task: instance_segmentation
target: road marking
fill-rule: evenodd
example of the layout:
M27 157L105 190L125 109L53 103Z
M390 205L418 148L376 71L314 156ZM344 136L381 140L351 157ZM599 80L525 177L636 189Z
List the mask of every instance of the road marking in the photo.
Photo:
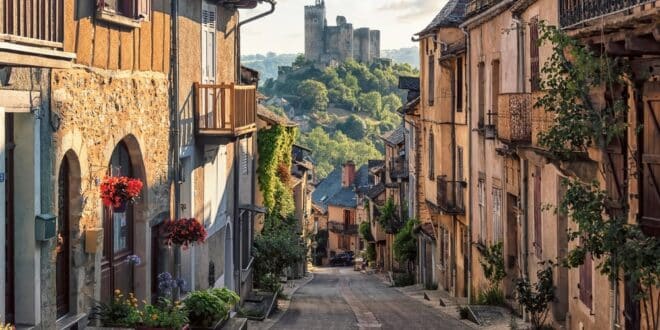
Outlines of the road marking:
M383 326L381 324L372 312L370 312L364 304L354 295L349 286L349 281L347 277L343 277L340 281L339 287L339 291L352 310L355 315L358 322L358 327L361 329L369 329L380 328Z

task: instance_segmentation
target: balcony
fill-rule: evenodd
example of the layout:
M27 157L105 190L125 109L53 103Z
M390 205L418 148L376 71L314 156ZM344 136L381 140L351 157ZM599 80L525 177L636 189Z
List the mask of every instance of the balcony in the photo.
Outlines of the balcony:
M248 134L256 131L256 87L252 85L246 86L231 84L226 84L212 85L195 83L194 87L195 97L195 101L196 131L198 138L209 140L228 138L233 138L244 134Z
M531 142L532 136L532 98L530 93L515 93L511 94L500 94L498 100L498 106L497 135L500 140L511 143L520 142Z
M357 235L358 231L358 225L356 224L348 224L348 225L342 222L330 221L328 223L328 229L329 231L337 234L348 235Z
M531 142L533 146L538 148L542 148L539 143L539 134L547 131L552 127L554 120L554 113L546 111L545 109L533 107L531 111ZM536 104L539 99L543 97L544 93L542 92L536 92L532 94L532 104Z
M465 181L449 181L446 176L439 176L437 179L437 205L444 213L452 215L465 215L464 193L467 185Z
M63 0L3 0L4 4L3 16L3 20L0 25L0 41L8 41L16 43L57 49L62 48L63 36Z
M656 0L560 0L560 7L559 11L560 15L560 25L565 28L569 27L607 15L627 10L639 5L646 3L652 3Z
M389 164L390 176L393 181L395 181L398 179L404 179L408 177L409 173L408 168L408 164L407 159L398 157L400 158L394 159L396 160L391 160Z

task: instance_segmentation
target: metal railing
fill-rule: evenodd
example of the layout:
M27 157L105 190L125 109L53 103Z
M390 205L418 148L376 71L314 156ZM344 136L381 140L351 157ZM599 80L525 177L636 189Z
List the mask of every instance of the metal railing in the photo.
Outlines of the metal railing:
M559 4L560 6L560 23L562 27L567 27L575 25L585 21L621 11L631 8L637 5L649 2L654 2L654 0L560 0Z
M531 129L532 105L532 98L530 93L513 93L511 94L500 94L498 98L498 119L497 134L499 139L510 142L531 142L532 128Z
M464 193L466 186L466 182L462 181L449 181L446 176L439 176L437 179L437 206L443 211L448 214L465 214Z
M1 0L3 6L2 21L0 25L0 40L5 40L54 48L61 48L63 40L63 10L64 12L63 0Z
M194 87L196 100L195 109L198 134L213 135L237 135L247 131L256 129L256 87L251 85L247 86L241 86L233 84L203 84L195 83Z

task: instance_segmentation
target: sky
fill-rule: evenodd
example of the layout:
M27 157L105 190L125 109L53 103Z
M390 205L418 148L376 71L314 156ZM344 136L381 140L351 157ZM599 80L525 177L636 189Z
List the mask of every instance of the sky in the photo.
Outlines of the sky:
M326 0L327 21L329 25L335 25L335 19L337 15L345 16L349 23L353 24L354 28L366 27L381 30L381 49L394 49L415 46L411 39L414 34L422 30L431 21L448 0ZM278 0L275 12L269 16L243 26L241 33L243 55L258 54L264 54L268 52L283 53L304 53L304 6L314 4L315 0ZM257 9L240 11L242 20L268 9L269 4L263 3Z

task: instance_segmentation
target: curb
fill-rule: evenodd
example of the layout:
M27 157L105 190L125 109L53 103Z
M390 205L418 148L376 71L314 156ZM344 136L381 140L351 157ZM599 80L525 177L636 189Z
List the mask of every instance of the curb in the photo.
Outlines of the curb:
M310 277L303 282L302 282L288 294L289 298L288 302L285 308L281 309L281 313L279 313L273 318L266 318L262 321L257 321L261 325L260 329L269 329L273 326L285 315L288 310L294 295L299 289L305 286L315 278L314 273L310 272Z

